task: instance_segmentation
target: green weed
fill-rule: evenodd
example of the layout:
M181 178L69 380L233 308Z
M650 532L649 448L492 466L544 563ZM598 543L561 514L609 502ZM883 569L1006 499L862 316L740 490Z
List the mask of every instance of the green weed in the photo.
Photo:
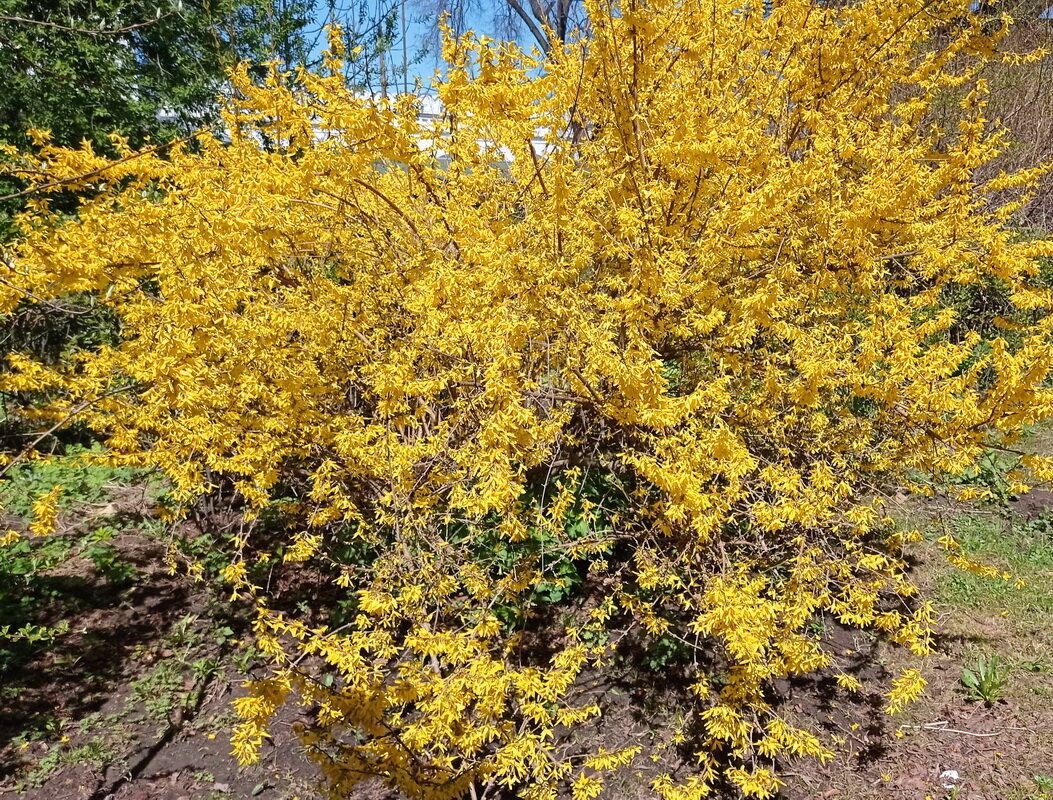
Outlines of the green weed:
M1009 675L1009 670L1003 663L997 654L987 655L979 654L972 668L963 668L960 682L972 699L987 702L994 702L1005 696Z
M133 696L134 700L142 703L148 716L156 721L168 721L170 713L183 703L184 677L182 666L176 659L165 659L132 684Z
M90 766L100 770L104 768L122 755L122 743L106 737L97 737L84 744L73 747L57 746L52 748L26 775L22 782L24 786L38 787L44 784L64 766Z
M6 475L0 487L0 502L7 512L21 516L29 516L34 499L58 485L64 487L59 502L60 508L68 511L76 508L77 504L106 502L115 486L150 482L156 493L160 493L160 482L144 470L128 466L110 466L92 462L91 458L101 456L106 450L97 444L90 447L70 445L63 456L45 461L29 461L16 465Z
M666 635L652 639L645 654L645 663L650 670L657 672L665 671L670 667L685 660L690 652L690 646L681 639Z

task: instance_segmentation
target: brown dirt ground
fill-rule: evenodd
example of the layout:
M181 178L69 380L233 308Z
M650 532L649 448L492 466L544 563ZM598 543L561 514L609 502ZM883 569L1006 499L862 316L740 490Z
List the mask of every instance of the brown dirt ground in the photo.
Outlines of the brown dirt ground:
M126 558L138 565L139 577L129 589L112 588L85 563L68 563L54 576L87 579L82 606L72 621L72 632L5 680L8 700L0 710L0 796L31 800L221 800L258 797L271 800L320 798L314 769L304 761L292 729L297 711L289 709L277 719L259 765L239 769L229 755L230 702L241 693L243 676L234 663L238 639L215 640L216 598L211 588L166 574L158 543L130 529L115 542ZM1053 652L1053 620L1030 620L1031 631L993 609L970 609L943 607L937 652L923 664L929 688L924 698L904 714L892 718L883 712L880 691L856 695L839 689L829 675L778 687L782 709L822 730L838 754L829 764L802 763L785 765L783 800L1037 800L1048 797L1032 777L1053 775L1053 671L1015 672L1006 698L991 704L967 699L959 682L964 659L978 644L1004 652L1032 653L1037 663ZM609 782L603 798L626 800L650 797L649 781L664 771L678 778L690 774L690 746L663 745L664 731L683 716L685 676L670 672L660 685L639 686L638 654L626 650L619 669L589 677L580 689L608 708L603 719L581 735L591 747L642 744L645 752ZM864 683L880 684L909 662L902 652L860 632L830 629L829 643ZM946 500L903 505L900 512L916 520L938 522L963 512L964 506ZM933 592L943 567L934 548L920 547L916 572L924 587ZM1053 505L1053 494L1037 492L1015 503L1020 518L1037 518ZM374 782L360 786L353 800L398 800ZM167 664L168 685L143 688L143 681ZM238 636L248 638L235 610L225 609ZM196 674L192 665L205 658L216 665L207 675ZM941 775L950 769L959 775L955 781Z
M237 648L233 635L215 638L217 614L227 625L244 628L236 610L218 604L212 587L167 574L161 543L131 526L109 542L137 572L130 586L113 584L87 559L74 556L44 576L64 597L63 609L71 631L0 678L4 701L0 709L0 798L17 797L29 800L214 800L257 797L276 800L313 797L314 775L299 757L289 719L278 719L260 765L240 769L230 755L231 701L242 694L243 679L232 661ZM109 504L81 509L85 519L93 516L134 520L144 515L145 493L128 487L116 489ZM83 526L63 514L56 536L75 536ZM44 617L38 621L48 625L58 621ZM206 660L212 666L196 671Z

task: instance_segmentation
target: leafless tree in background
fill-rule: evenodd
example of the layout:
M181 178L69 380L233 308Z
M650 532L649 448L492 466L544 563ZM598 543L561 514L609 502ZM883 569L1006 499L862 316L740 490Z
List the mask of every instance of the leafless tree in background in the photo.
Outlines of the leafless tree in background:
M1039 61L1021 64L997 63L989 67L987 77L991 90L988 112L991 118L1000 120L1011 130L1010 143L1005 153L990 166L994 170L1012 170L1053 162L1053 55ZM1008 13L1015 21L1002 47L1010 52L1023 53L1043 48L1053 53L1053 0L1004 0L994 6L994 13ZM1017 215L1017 222L1027 228L1053 231L1053 174L1047 174L1042 180L1033 198Z

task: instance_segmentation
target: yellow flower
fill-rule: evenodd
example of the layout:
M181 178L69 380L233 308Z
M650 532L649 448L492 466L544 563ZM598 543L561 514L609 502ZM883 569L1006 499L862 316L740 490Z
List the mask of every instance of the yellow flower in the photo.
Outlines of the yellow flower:
M223 122L186 145L134 153L58 147L34 131L32 153L14 154L32 198L0 265L0 314L85 300L116 321L119 342L83 349L59 365L11 352L0 378L10 414L48 422L70 418L105 435L113 457L164 473L174 521L219 496L232 514L204 533L232 597L256 604L252 638L270 670L236 699L231 748L240 764L254 763L283 704L303 706L295 735L344 797L360 775L384 775L406 796L462 796L481 782L536 800L595 798L608 774L638 757L602 752L586 726L603 711L579 691L632 635L646 636L656 669L695 668L683 729L703 731L694 774L653 780L663 800L697 800L731 783L746 797L774 797L782 782L764 763L833 756L814 731L777 717L769 689L820 672L855 692L860 679L838 672L837 625L879 633L919 656L931 650L936 613L912 583L903 548L918 532L888 533L874 480L926 493L945 477L971 475L986 449L1053 415L1053 294L1038 276L1053 244L1008 224L1042 170L1008 173L993 165L1007 136L987 114L986 53L1000 38L961 0L907 0L871 5L780 0L764 15L757 3L586 3L581 35L541 53L446 30L446 66L434 87L443 112L422 120L416 97L364 95L348 85L338 30L318 72L235 68ZM960 299L996 286L999 321L966 331ZM886 709L894 713L920 696L926 680L910 668L891 681ZM321 609L290 601L308 589L341 600L338 628L320 623ZM33 534L56 529L60 488L33 501ZM948 561L990 579L1007 577L942 538ZM1013 484L1053 479L1053 460L1027 455ZM202 581L216 575L211 555L186 571ZM554 646L536 659L522 656L538 634ZM71 215L69 194L86 198Z

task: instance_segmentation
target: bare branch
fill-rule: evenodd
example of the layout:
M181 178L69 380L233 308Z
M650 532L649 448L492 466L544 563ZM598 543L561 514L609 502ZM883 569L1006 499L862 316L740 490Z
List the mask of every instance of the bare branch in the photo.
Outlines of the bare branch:
M38 20L16 16L0 15L0 21L40 26L76 33L95 36L114 36L119 35L154 24L173 15L175 11L170 11L153 19L129 25L115 29L90 29L64 25L50 21Z
M546 35L518 0L506 0L507 3L525 23L533 37L541 45L543 52L548 53L551 47L551 43Z
M164 143L148 149L139 151L109 163L104 166L90 172L66 178L59 179L18 192L0 197L0 201L14 199L49 190L60 186L77 183L94 177L121 164L155 153L169 147L187 142L207 132L203 129L183 138ZM9 171L12 175L17 171Z

